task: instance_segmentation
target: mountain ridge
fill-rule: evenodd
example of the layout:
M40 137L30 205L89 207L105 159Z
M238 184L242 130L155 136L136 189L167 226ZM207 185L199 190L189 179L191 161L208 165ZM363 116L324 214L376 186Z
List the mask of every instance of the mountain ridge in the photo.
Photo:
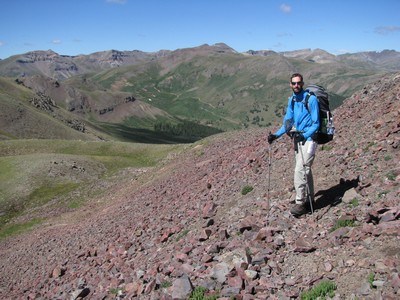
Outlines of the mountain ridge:
M239 53L224 43L219 43L211 46L206 44L196 47L147 53L139 50L128 51L108 50L87 55L69 56L60 55L53 51L35 51L0 61L0 74L5 80L14 81L25 91L22 98L16 99L5 90L0 89L0 107L5 115L19 115L18 110L23 107L30 111L34 103L33 98L48 98L50 102L57 105L57 114L48 110L39 111L53 117L52 121L70 124L81 123L92 130L87 138L144 141L142 132L151 137L148 142L157 142L157 135L164 136L159 140L174 142L190 142L216 132L234 130L250 127L266 127L280 119L286 104L288 77L296 71L303 74L307 84L314 83L324 86L328 91L332 108L338 107L342 101L365 84L400 69L398 52L388 50L380 53L364 53L336 56L320 49L302 49L290 52L254 51ZM33 137L53 138L54 134L46 133L48 127L35 128L35 120L31 118L20 122L22 131L35 133ZM1 129L3 139L27 135L9 131L6 123Z
M159 59L171 55L179 55L186 52L193 52L197 55L214 52L221 53L232 53L242 55L280 55L297 58L308 59L319 61L315 57L323 56L328 63L335 60L364 60L372 62L384 67L388 70L395 70L392 68L399 68L399 63L392 63L399 60L400 53L394 50L384 50L380 52L374 51L368 51L335 55L321 49L303 49L290 51L278 52L267 50L250 50L240 53L223 43L219 43L212 45L204 44L196 47L171 50L161 50L154 52L146 52L139 50L122 51L113 49L86 54L82 54L73 56L61 55L51 50L41 50L31 51L24 54L18 54L2 60L0 64L0 76L19 76L15 67L3 67L13 61L22 64L37 63L43 63L47 62L52 63L54 71L58 71L59 75L54 77L61 79L91 71L98 71L125 65L133 65ZM42 70L46 75L50 76L50 72Z

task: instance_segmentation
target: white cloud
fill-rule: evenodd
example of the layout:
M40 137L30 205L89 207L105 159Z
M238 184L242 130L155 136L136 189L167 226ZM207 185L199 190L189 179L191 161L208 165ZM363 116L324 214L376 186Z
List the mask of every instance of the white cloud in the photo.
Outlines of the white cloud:
M398 26L380 26L375 28L374 32L381 35L385 35L397 32L400 32L400 27Z
M51 43L56 44L61 44L61 40L59 39L55 39L51 41L53 42Z
M5 45L5 43L1 41L0 42L0 47Z
M284 3L280 5L280 10L285 13L290 13L292 8L290 5Z

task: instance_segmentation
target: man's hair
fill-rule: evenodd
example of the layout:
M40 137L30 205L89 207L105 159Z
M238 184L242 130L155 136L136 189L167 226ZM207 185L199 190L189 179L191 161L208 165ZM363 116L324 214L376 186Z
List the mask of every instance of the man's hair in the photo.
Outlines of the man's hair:
M291 80L296 77L300 77L302 83L303 81L303 76L299 73L294 73L293 75L292 73L290 80Z

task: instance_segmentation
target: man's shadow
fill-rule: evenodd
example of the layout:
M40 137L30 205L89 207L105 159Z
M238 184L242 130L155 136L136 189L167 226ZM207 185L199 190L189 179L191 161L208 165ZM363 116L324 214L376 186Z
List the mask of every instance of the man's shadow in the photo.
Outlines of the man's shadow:
M351 189L357 187L360 181L359 176L355 179L350 180L346 180L340 179L340 183L330 188L325 190L321 190L316 193L314 197L315 199L315 209L321 209L325 207L330 205L335 206L341 203L343 197L346 191Z

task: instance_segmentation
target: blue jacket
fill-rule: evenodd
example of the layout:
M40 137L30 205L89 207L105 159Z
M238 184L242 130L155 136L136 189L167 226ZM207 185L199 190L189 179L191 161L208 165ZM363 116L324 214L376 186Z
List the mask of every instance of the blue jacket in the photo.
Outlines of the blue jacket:
M294 92L290 98L289 96L286 114L284 118L282 127L274 134L279 137L286 133L287 127L286 129L288 123L293 125L296 131L301 132L306 140L311 140L311 136L318 130L320 125L318 101L316 97L312 94L309 98L308 103L309 112L304 103L306 97L308 93L306 91L302 90L297 96ZM295 100L293 108L292 107L292 98ZM291 125L289 129L291 129Z

